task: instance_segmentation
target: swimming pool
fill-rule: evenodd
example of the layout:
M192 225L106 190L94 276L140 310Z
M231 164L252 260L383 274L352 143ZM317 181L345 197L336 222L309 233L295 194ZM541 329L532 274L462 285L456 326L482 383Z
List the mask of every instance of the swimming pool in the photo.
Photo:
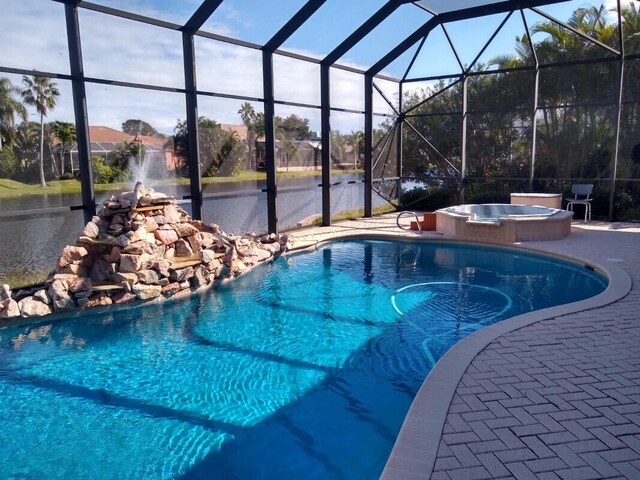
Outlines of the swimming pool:
M593 296L606 288L605 278L581 266L513 250L457 245L376 241L347 241L328 244L315 251L283 257L268 266L260 267L226 285L188 301L78 315L51 322L4 326L0 331L0 432L0 478L22 479L115 478L247 479L268 478L378 478L410 403L433 363L457 340L485 324L525 312Z

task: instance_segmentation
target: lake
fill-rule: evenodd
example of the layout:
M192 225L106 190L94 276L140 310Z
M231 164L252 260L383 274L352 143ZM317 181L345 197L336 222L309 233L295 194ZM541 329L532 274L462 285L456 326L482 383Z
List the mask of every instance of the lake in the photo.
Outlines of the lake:
M0 219L0 283L24 283L38 276L42 278L53 269L63 247L68 244L73 244L83 227L83 212L79 210L50 214L27 215ZM214 194L222 196L203 200L203 218L206 222L218 224L228 234L262 233L267 231L267 195L261 190L266 188L266 181L213 183L203 188L204 194ZM322 214L322 189L317 187L321 182L321 176L287 179L279 179L277 186L291 190L277 192L279 231L285 231L296 227L296 223L314 215ZM332 182L343 182L331 188L331 209L333 216L344 211L361 209L364 205L364 193L363 174L332 175ZM81 194L59 194L3 200L0 211L15 211L75 205L81 205ZM189 187L185 185L163 185L156 188L151 181L148 185L177 198L189 195ZM96 195L97 206L112 194L121 193L115 191ZM374 194L374 207L386 204L385 200ZM191 214L190 201L180 201L180 206ZM311 189L300 189L308 186L316 186Z

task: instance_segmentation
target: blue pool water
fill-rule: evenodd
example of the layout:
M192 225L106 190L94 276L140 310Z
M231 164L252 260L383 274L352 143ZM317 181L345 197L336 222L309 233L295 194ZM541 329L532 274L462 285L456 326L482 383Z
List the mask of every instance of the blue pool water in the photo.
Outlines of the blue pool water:
M35 324L5 325L0 331L0 479L373 479L379 476L414 395L435 361L457 340L484 325L528 311L583 299L605 290L607 280L583 267L539 256L487 247L372 241L352 241L329 244L316 251L280 258L204 295L160 305L87 313Z

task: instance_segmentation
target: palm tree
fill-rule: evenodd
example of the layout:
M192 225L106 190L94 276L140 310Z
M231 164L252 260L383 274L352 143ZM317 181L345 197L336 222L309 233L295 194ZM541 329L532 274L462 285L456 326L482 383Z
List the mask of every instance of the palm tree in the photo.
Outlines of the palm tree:
M60 141L61 155L61 175L64 175L65 171L65 155L72 144L76 142L76 132L75 125L67 122L62 122L56 121L53 127L53 131L56 138ZM73 166L71 163L71 168L73 171Z
M239 115L247 129L247 142L248 146L249 168L254 168L254 157L253 153L256 139L256 134L254 126L256 119L256 113L254 108L249 102L244 102L241 106L237 113Z
M44 174L44 119L47 115L48 111L55 107L57 98L60 94L56 84L52 82L50 78L38 76L29 77L24 75L22 79L25 88L21 92L23 100L26 104L34 106L40 115L40 165L40 183L42 187L46 186Z
M16 115L20 116L24 122L27 118L27 112L23 104L14 98L14 94L19 93L19 89L13 86L9 79L4 77L0 79L0 151L3 147L3 134L8 139L7 143L11 144L15 138L15 119Z

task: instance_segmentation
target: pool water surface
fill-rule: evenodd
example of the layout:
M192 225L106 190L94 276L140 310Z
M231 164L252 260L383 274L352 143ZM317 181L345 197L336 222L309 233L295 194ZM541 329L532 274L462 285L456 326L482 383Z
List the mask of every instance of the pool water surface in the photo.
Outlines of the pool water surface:
M490 323L522 313L587 298L605 290L606 278L575 264L513 250L462 245L376 241L347 241L328 244L315 251L286 256L252 271L230 283L190 299L149 306L85 313L42 323L10 324L0 327L0 478L7 479L303 479L375 479L380 475L413 397L435 362L460 338Z

